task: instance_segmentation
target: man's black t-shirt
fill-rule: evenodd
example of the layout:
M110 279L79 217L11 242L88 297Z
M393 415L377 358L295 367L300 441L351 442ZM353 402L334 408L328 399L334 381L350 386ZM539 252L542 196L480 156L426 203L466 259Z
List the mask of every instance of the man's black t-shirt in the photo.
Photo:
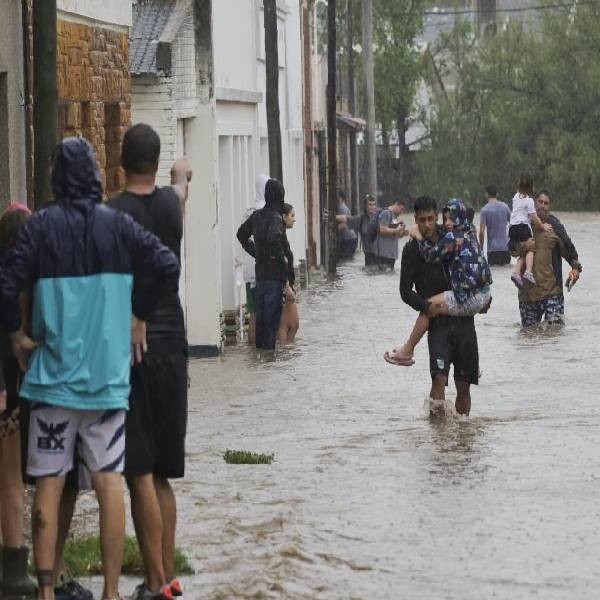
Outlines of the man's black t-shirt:
M419 252L418 243L414 240L410 240L405 244L402 254L400 278L400 292L403 301L419 312L426 312L429 304L426 299L451 289L446 269L442 263L427 263ZM438 235L443 236L446 232L438 226Z
M172 186L162 187L156 187L152 193L147 195L139 195L127 191L123 192L109 201L109 206L128 214L136 221L147 230L155 234L177 257L180 262L181 250L181 242L183 234L183 218L179 198ZM152 339L185 336L185 328L182 307L177 293L165 293L161 298L156 308L147 320L147 338ZM142 279L135 283L134 294L145 285Z

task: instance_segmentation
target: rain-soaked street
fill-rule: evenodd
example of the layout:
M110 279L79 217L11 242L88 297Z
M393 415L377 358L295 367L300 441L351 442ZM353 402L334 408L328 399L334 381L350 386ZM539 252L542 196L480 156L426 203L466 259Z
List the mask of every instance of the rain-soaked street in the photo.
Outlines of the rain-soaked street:
M418 348L416 365L408 370L385 364L381 354L405 336L417 315L398 296L398 274L369 276L361 268L362 255L340 268L338 281L314 286L301 295L301 330L297 342L279 352L276 362L261 362L249 348L228 348L221 358L192 361L187 477L176 486L179 505L178 542L190 558L198 574L187 580L186 600L199 598L380 599L590 599L600 597L600 411L595 378L600 358L598 299L600 292L594 227L600 215L562 215L564 221L578 248L584 268L582 279L566 297L567 326L561 330L524 333L519 328L516 294L507 269L494 269L493 310L477 319L483 379L474 392L471 418L432 424L422 411L429 381L426 341ZM227 465L222 458L225 449L242 449L276 454L273 465ZM128 580L121 591L129 593L134 581Z

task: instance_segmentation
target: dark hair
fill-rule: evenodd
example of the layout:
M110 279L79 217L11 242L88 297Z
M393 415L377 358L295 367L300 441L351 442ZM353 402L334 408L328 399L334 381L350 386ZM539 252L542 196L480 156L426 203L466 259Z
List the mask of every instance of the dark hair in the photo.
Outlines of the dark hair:
M536 199L540 197L542 195L546 195L550 200L550 193L545 189L541 189L543 190L538 191L535 196Z
M337 192L338 197L344 200L346 199L346 195L343 189L339 188L338 187Z
M17 240L22 226L23 226L29 217L29 213L24 210L18 209L6 211L0 218L0 254L2 254L12 247Z
M414 206L414 210L415 214L422 211L428 211L432 210L437 213L437 204L435 199L426 195L418 197L415 201Z
M147 124L139 123L128 129L124 136L122 145L121 156L121 165L125 171L142 175L155 173L157 169L160 155L161 146L159 137L155 130Z
M485 189L486 192L489 197L494 198L497 196L497 189L495 185L488 185Z
M529 196L533 196L533 178L531 174L527 172L522 172L519 178L518 187L519 193L528 195Z
M475 215L475 211L473 207L469 204L464 203L466 204L465 205L467 220L472 223Z
M294 210L294 208L291 204L285 203L283 205L283 210L282 214L287 216L288 215Z
M401 199L399 198L395 198L392 203L392 204L396 204L400 205L404 207L405 206Z
M369 202L376 202L375 198L371 195L370 194L366 194L363 200L364 204L363 208L366 213L367 211Z

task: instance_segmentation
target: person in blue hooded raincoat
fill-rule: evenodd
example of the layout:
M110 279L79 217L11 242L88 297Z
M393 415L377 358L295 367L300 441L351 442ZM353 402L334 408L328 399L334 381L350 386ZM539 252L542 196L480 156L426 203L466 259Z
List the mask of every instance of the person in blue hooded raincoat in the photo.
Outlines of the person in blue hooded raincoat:
M443 216L446 233L436 244L422 237L417 226L411 228L410 235L419 243L419 251L426 262L433 263L443 263L447 266L452 289L428 299L430 303L436 305L438 314L459 317L469 317L488 310L492 299L490 288L492 281L490 268L478 242L477 235L468 216L467 208L461 199L451 199L443 209ZM421 313L406 343L399 348L385 353L384 357L386 361L401 366L410 366L414 363L413 356L415 347L429 328L429 318L425 313Z
M4 261L0 274L1 319L10 337L16 358L25 372L19 396L30 404L27 474L37 479L32 513L34 555L40 597L52 598L59 504L67 473L72 469L75 451L89 469L100 508L100 532L104 578L103 599L119 598L118 583L121 568L124 538L124 506L122 482L125 442L124 423L130 391L130 366L132 341L138 344L131 316L143 322L165 290L177 291L179 275L178 258L130 217L103 204L99 168L91 145L82 138L65 138L56 147L52 177L54 201L30 217ZM22 329L19 295L28 284L32 286L32 337ZM134 278L143 281L145 285L134 293Z

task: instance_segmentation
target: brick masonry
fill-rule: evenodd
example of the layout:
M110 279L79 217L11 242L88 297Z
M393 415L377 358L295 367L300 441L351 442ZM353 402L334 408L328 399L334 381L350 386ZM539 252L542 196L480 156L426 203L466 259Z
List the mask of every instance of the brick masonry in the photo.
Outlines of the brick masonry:
M127 34L102 28L59 20L57 24L57 57L59 100L59 133L62 138L69 136L82 136L89 140L96 151L101 171L105 195L109 197L123 188L124 176L119 164L121 145L124 133L131 124L131 82L128 66L129 40Z

